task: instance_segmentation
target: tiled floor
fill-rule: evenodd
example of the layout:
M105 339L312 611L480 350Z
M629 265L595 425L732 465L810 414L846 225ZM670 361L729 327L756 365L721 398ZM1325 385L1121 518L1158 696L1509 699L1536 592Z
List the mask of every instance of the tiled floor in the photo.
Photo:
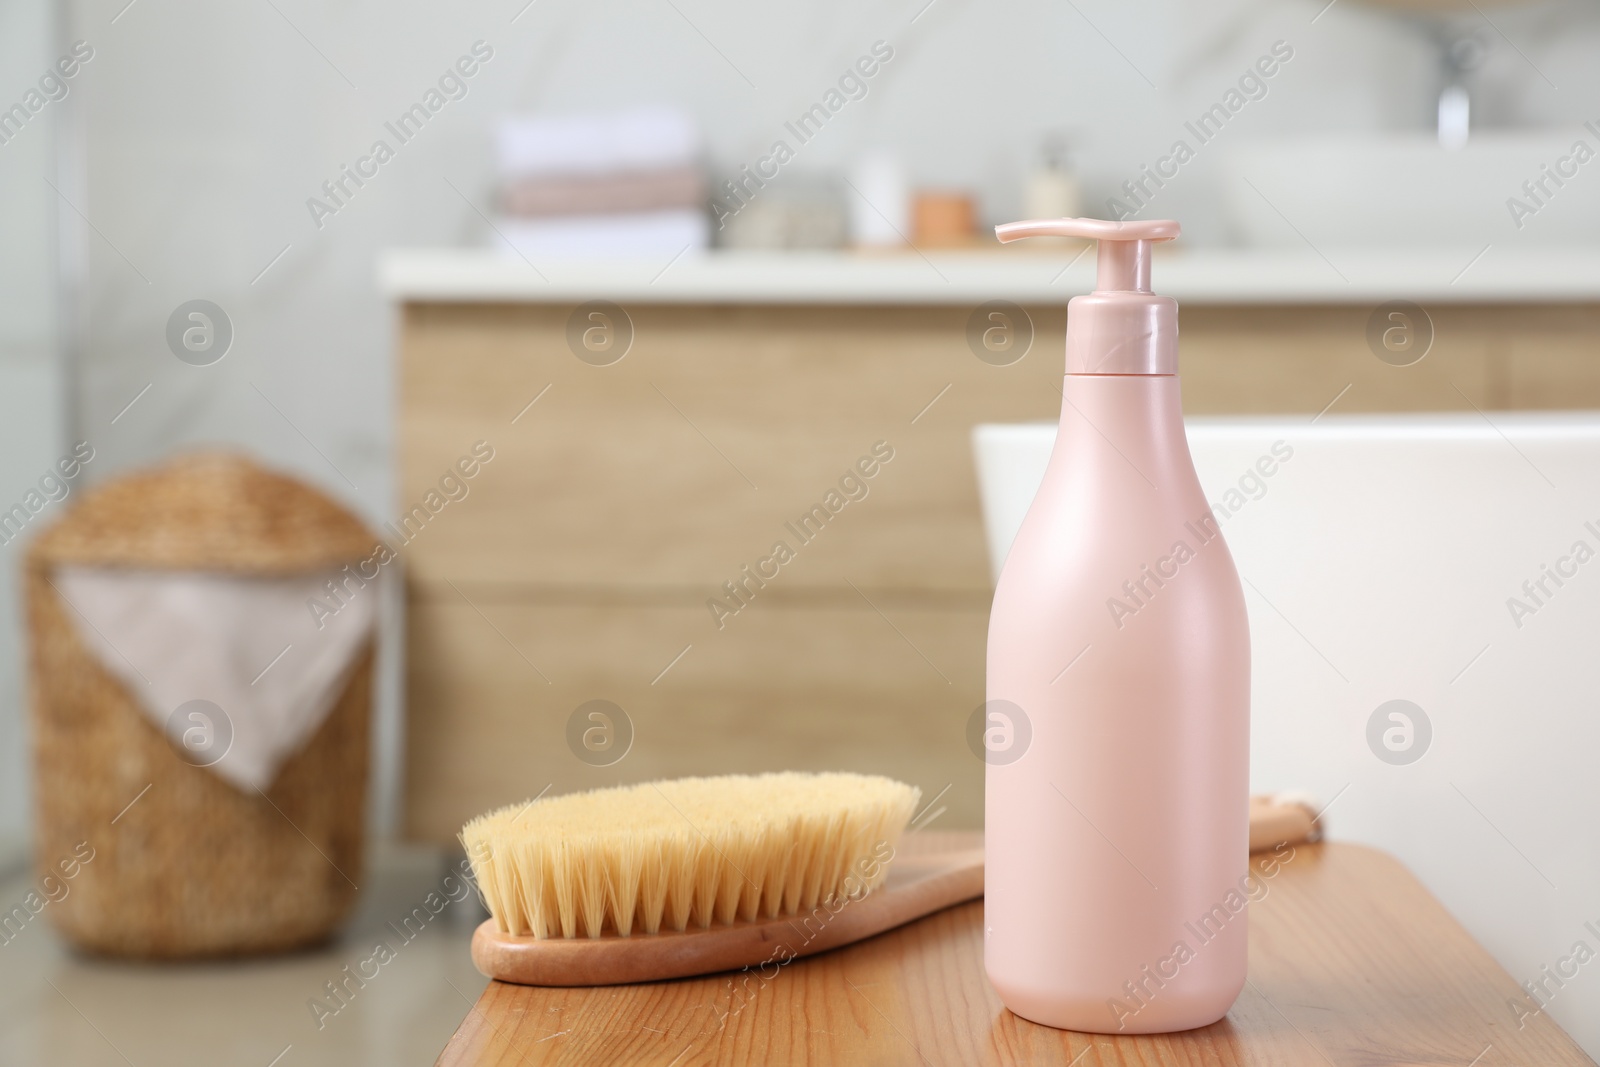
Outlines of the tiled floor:
M472 928L481 917L475 897L450 906L412 941L404 943L389 929L442 882L444 861L432 851L386 851L375 856L357 913L337 940L319 950L246 962L148 965L111 962L74 955L41 916L0 949L0 1064L87 1067L173 1067L235 1065L242 1067L400 1067L432 1064L487 982L471 964L467 949ZM370 958L379 940L394 948L394 957L337 1013L319 1019L308 1003L345 966ZM28 894L29 881L23 876L0 883L0 903L7 909Z

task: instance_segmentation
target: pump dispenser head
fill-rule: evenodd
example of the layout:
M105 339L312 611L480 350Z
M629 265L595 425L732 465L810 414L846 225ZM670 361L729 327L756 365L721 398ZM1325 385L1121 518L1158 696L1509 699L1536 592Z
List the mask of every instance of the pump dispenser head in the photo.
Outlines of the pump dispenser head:
M1172 375L1177 373L1177 301L1151 293L1151 247L1154 242L1176 239L1180 233L1179 223L1169 220L1121 222L1079 218L1016 222L995 227L996 237L1003 243L1034 236L1068 236L1098 240L1097 286L1092 293L1070 300L1066 348L1066 374Z

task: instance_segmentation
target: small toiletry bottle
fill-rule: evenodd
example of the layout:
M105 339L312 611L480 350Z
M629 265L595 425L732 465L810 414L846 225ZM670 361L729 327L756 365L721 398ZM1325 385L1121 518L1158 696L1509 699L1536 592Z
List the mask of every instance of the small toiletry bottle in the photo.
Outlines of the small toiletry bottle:
M1060 134L1053 134L1043 139L1040 162L1026 177L1024 192L1024 212L1035 218L1055 218L1076 215L1081 208L1081 185L1071 166L1067 138ZM1058 237L1054 241L1063 244L1069 243Z
M849 202L849 233L852 246L867 250L883 250L903 247L911 230L911 192L905 170L894 156L884 151L873 151L859 160L851 169L849 181L854 193Z
M1241 582L1196 475L1186 440L1177 372L1177 304L1150 289L1151 244L1179 236L1174 221L1111 222L1065 218L998 226L1001 242L1037 235L1098 239L1098 287L1070 301L1060 428L1044 479L1009 553L994 598L988 638L986 728L1009 747L987 751L985 953L987 975L1007 1007L1024 1018L1059 1028L1108 1033L1166 1032L1204 1026L1225 1015L1246 980L1249 640Z

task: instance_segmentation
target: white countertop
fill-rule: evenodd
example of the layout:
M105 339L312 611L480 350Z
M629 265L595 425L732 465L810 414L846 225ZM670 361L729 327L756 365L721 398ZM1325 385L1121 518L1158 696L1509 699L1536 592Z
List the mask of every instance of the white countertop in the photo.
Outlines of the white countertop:
M528 263L511 253L488 249L393 250L381 256L379 279L382 293L397 301L569 303L600 299L621 302L738 304L969 304L999 299L1025 304L1060 302L1093 288L1094 256L1005 249L954 253L714 252L686 255L672 262L641 261ZM1257 250L1225 249L1175 250L1159 254L1154 265L1154 290L1189 304L1365 304L1395 299L1442 303L1600 302L1600 247L1542 247L1507 245L1479 249L1393 249Z

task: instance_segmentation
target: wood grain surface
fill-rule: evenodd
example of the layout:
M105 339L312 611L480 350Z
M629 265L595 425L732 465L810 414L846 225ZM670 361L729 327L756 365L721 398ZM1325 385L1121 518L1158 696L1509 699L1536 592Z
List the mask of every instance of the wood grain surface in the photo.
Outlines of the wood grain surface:
M1003 1008L985 979L982 962L983 902L960 905L862 943L766 970L633 986L556 989L490 983L437 1062L447 1067L621 1063L685 1067L710 1064L926 1065L1051 1064L1078 1067L1256 1067L1418 1065L1433 1067L1559 1067L1593 1063L1546 1015L1519 1027L1509 1005L1522 991L1407 870L1385 853L1349 844L1301 845L1252 859L1267 892L1250 909L1250 974L1245 990L1224 1021L1186 1034L1116 1037L1054 1030L1019 1019Z

